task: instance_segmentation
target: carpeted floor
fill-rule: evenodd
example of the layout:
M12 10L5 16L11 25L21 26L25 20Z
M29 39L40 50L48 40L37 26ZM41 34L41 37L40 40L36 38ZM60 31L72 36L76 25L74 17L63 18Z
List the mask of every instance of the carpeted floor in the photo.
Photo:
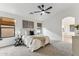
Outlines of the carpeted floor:
M62 42L51 42L51 44L39 49L40 50L34 51L36 52L31 52L27 47L23 46L19 46L17 47L13 46L9 46L4 48L0 48L0 56L68 56L72 55L72 51L71 44L69 44Z

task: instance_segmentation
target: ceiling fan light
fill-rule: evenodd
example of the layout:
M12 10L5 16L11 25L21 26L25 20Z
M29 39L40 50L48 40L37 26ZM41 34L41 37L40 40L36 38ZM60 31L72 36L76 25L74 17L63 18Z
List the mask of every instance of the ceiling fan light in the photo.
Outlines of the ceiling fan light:
M41 15L44 15L46 13L43 11L42 10Z
M44 14L45 12L44 11L40 12Z

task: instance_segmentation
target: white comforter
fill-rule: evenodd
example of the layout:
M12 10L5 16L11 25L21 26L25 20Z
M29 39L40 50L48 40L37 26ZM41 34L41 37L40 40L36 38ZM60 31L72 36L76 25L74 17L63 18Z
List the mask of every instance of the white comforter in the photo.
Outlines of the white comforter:
M36 39L33 39L32 36L23 36L23 38L24 42L29 49L30 50L33 52L33 51L38 49L43 46L45 46L45 45L49 43L49 41L48 37L46 37L45 42L45 44L43 45L41 41Z

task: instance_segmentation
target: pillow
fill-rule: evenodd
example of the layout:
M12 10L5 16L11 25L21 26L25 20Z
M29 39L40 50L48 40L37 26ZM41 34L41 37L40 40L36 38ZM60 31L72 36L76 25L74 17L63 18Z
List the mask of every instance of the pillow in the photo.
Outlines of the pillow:
M23 38L24 44L28 47L30 47L30 45L32 42L32 37L30 36L23 35L22 40Z
M34 31L29 31L30 36L31 35L34 35Z

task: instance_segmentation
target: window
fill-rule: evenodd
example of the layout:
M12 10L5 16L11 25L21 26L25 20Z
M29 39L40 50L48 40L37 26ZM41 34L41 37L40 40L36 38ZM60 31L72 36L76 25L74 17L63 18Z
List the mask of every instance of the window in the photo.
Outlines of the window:
M13 37L15 36L15 20L11 18L4 17L0 17L0 38L4 38Z
M11 37L15 36L15 28L16 27L12 26L1 25L1 38L4 38Z
M37 34L42 34L42 23L37 23Z
M74 25L70 25L70 32L74 32L75 30L75 26Z
M37 23L37 27L42 28L42 23Z
M23 28L34 28L34 22L33 21L29 21L23 20Z

